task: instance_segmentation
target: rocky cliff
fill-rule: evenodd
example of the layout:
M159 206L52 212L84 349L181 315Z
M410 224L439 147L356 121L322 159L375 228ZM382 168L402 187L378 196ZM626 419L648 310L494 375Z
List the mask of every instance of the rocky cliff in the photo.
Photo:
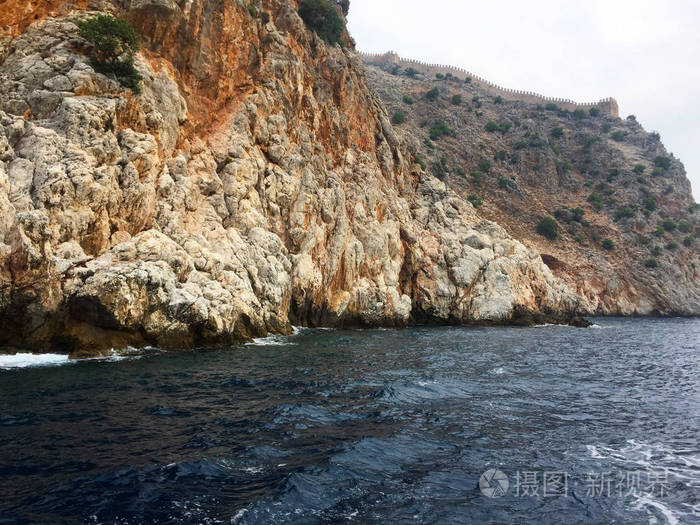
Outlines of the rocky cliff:
M600 315L698 315L700 311L700 255L697 238L700 234L700 213L681 162L666 151L658 134L646 132L633 116L623 119L595 110L569 111L560 106L505 99L479 85L459 79L407 73L389 63L382 68L370 67L368 75L370 85L378 91L396 123L396 133L418 138L426 168L458 194L479 204L478 214L503 226L510 234L540 254L553 273L577 293L581 310ZM548 217L556 230L555 239L537 233L541 218Z
M368 87L364 66L351 49L327 45L305 27L291 0L262 0L252 9L242 0L145 0L21 2L8 0L0 13L3 40L0 44L0 345L71 351L78 356L130 345L177 347L222 343L291 330L292 324L316 326L398 326L413 322L486 323L528 322L534 318L562 320L581 310L582 295L552 272L535 249L529 249L424 168L417 156L421 145L410 133L396 132L380 98ZM144 79L138 96L93 69L75 22L98 12L110 12L130 20L143 40L136 64Z

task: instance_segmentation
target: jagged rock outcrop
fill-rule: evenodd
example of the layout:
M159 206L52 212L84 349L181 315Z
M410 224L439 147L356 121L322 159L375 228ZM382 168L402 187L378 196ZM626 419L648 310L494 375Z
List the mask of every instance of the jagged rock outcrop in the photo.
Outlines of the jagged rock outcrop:
M364 68L351 50L328 46L306 29L291 1L267 0L257 5L270 19L252 18L245 2L136 0L78 4L55 2L31 24L0 20L13 36L4 42L0 63L0 344L88 353L129 345L189 346L232 341L273 332L289 333L292 324L394 326L415 322L503 323L545 315L561 321L577 310L577 295L554 277L539 255L508 235L503 228L477 215L470 205L413 162L418 145L413 138L396 135L379 98L366 86ZM135 95L92 68L73 20L93 13L78 8L108 10L129 19L141 33L144 49L135 62L144 77L141 94Z
M499 98L498 94L462 80L417 74L410 78L402 69L389 66L368 68L368 82L380 95L392 116L401 111L405 121L395 127L395 133L420 139L419 153L428 169L465 200L470 196L484 202L477 213L503 226L511 235L541 255L554 274L578 294L580 310L597 315L700 315L700 213L681 162L667 152L657 133L647 133L634 117L622 119L610 114L564 111L554 104L549 106ZM537 233L538 220L548 216L557 224L559 236L551 240ZM430 136L436 122L441 122L451 132L442 137ZM426 93L436 87L439 93L434 101L426 98Z

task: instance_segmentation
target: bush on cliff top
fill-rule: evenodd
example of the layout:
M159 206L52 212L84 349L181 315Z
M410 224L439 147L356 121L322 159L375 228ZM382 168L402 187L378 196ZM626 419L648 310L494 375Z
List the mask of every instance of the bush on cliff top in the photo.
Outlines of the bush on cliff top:
M344 21L333 4L327 0L303 0L299 6L298 13L308 27L315 31L324 41L330 44L342 43L342 36L345 29Z
M93 45L92 62L96 70L104 74L115 76L121 84L137 93L140 91L140 82L142 78L134 66L134 55L139 49L139 37L134 28L125 20L117 18L111 15L104 15L100 14L93 18L77 22L80 36Z

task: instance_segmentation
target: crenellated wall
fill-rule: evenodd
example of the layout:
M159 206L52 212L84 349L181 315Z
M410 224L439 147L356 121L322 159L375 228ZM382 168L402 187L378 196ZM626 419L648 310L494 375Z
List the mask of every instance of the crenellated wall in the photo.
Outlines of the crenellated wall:
M619 109L617 101L613 98L607 98L597 102L579 103L572 100L545 96L532 92L515 90L499 86L487 80L464 69L445 65L425 63L420 61L402 58L396 53L391 51L383 54L376 54L357 52L363 61L368 64L378 65L395 64L403 68L413 68L421 73L432 76L439 73L444 75L449 74L463 81L467 78L471 78L471 83L502 97L507 100L518 101L535 104L547 104L552 103L564 109L572 111L579 109L588 109L596 107L604 114L619 117Z

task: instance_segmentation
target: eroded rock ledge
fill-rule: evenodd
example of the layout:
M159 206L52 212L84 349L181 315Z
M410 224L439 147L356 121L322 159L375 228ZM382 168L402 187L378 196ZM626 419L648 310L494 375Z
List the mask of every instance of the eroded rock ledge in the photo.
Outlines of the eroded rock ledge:
M577 309L577 296L553 276L541 259L495 224L479 217L473 208L413 162L416 143L396 136L378 97L366 87L363 67L352 51L328 47L305 28L290 1L263 1L269 23L251 17L244 2L101 2L100 6L130 19L141 32L146 48L136 62L144 77L143 92L136 97L90 67L73 21L81 10L39 20L5 44L0 66L0 344L88 353L132 345L179 347L235 341L272 332L289 333L292 324L316 326L399 326L414 322L491 323L569 319Z

